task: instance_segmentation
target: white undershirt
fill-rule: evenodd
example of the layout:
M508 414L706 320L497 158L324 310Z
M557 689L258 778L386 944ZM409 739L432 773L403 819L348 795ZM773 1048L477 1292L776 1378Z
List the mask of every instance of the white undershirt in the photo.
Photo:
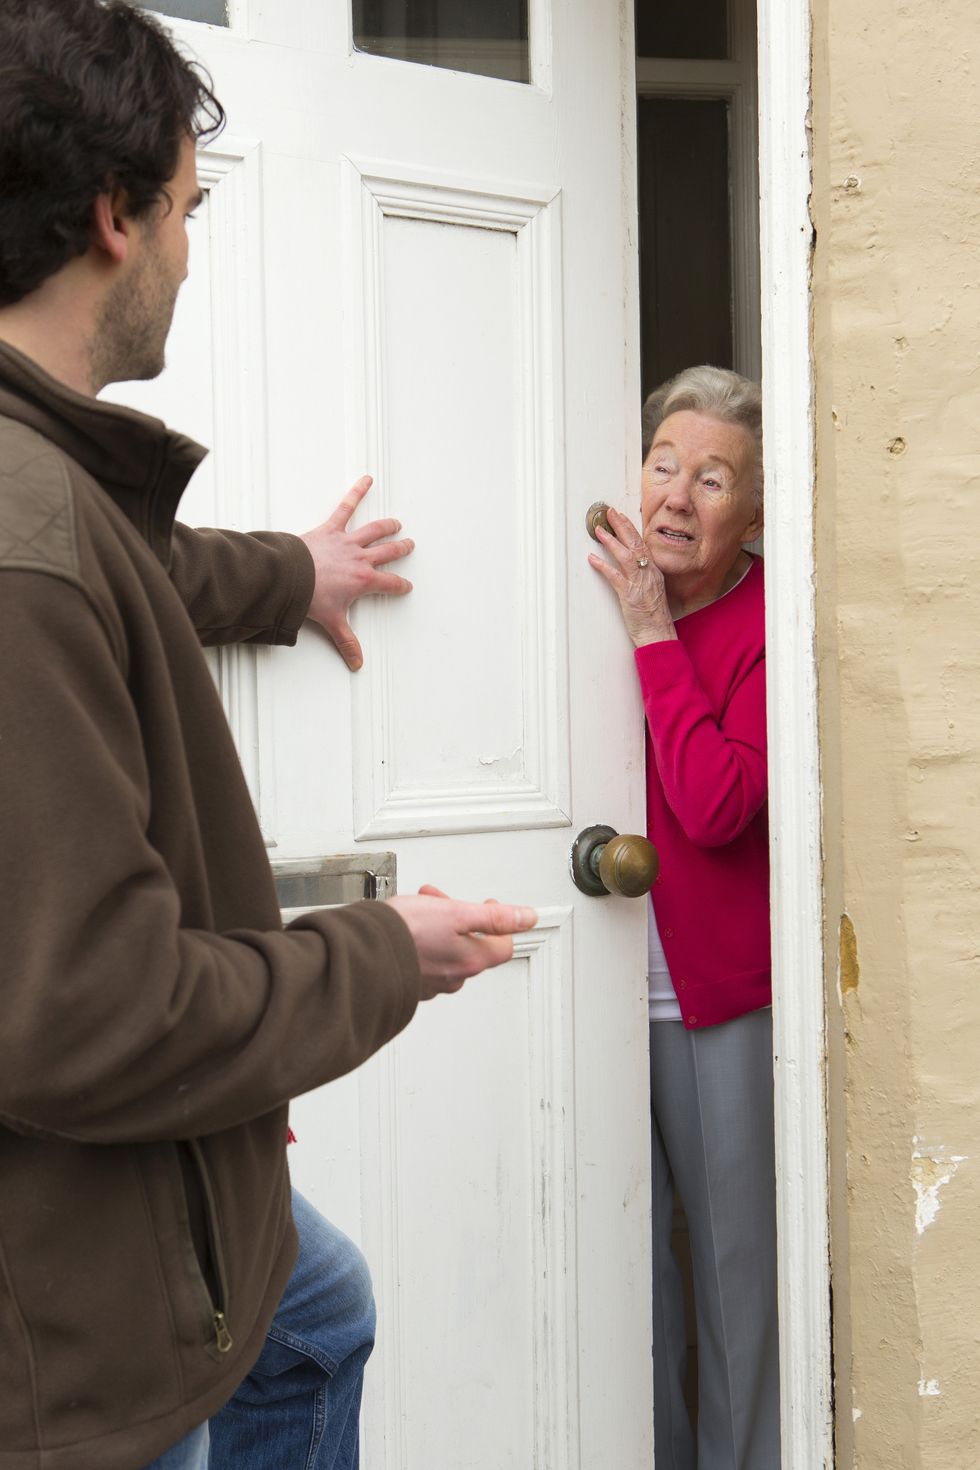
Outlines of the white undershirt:
M654 1021L681 1020L681 1011L670 976L651 901L648 916L648 998L649 1020Z
M651 901L648 913L648 1000L649 1018L652 1022L682 1020L681 1011L673 985L658 929L651 896ZM727 596L745 579L752 566L752 562L736 583L722 596Z

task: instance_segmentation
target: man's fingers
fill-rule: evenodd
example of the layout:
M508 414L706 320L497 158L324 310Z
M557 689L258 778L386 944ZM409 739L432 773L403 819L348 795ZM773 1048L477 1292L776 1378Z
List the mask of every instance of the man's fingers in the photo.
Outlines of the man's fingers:
M363 655L360 643L348 621L346 619L334 629L327 629L337 649L350 671L357 671L363 665Z
M418 954L422 980L422 998L431 999L434 995L458 988L461 981L510 960L514 949L512 935L533 927L538 917L533 909L490 901L481 904L449 899L435 885L423 885L418 896L402 895L387 900L407 925Z
M357 480L325 523L330 530L343 530L347 525L361 502L373 483L373 478L369 475L364 475Z
M472 904L460 902L457 929L462 934L477 934L485 936L508 935L532 929L538 921L537 914L533 908L504 904L492 901L484 904Z
M367 547L373 543L398 534L402 528L401 522L393 518L387 518L374 521L354 529L350 534L352 540L362 547Z
M372 578L370 585L364 590L368 593L400 596L405 595L413 590L413 584L406 579L396 574L376 572Z
M479 947L476 953L474 967L479 966L478 972L506 963L513 958L513 938L509 935L502 936L479 935L472 938L472 944Z
M390 541L363 549L365 556L374 566L379 566L391 561L410 555L415 548L415 542L410 538L405 538L399 541Z

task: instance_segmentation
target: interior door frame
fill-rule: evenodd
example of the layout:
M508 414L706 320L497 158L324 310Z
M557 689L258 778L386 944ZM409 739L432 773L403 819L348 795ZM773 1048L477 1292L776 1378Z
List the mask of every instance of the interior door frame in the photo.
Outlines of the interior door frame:
M812 175L809 130L812 40L809 0L758 0L762 359L767 497L765 544L767 556L767 684L770 770L778 1251L783 1470L829 1470L834 1465L825 993L822 906L821 787L817 693L814 518L815 500L814 390L810 290L814 234L809 209Z
M758 75L756 25L756 0L729 0L729 58L724 60L636 58L636 89L638 98L663 98L702 101L717 100L726 102L729 113L729 166L733 367L745 376L757 380L761 377L761 350L759 337L760 259L758 195Z
M758 248L761 282L761 369L765 423L767 653L779 1301L783 1470L832 1470L834 1459L825 994L822 907L821 783L817 695L814 514L815 464L810 287L814 233L808 207L812 184L810 136L811 32L810 0L757 0L759 185ZM641 92L734 97L733 82L745 83L731 63L645 63L638 78ZM736 32L744 28L744 0L730 0ZM736 238L754 245L744 221L735 219ZM748 169L738 151L732 164L741 164L743 188Z

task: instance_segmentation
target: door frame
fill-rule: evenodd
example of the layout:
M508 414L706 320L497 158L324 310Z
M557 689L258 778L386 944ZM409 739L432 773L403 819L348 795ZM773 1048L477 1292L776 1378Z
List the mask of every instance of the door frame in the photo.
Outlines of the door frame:
M833 1470L833 1444L826 1034L822 907L821 785L817 692L814 528L815 466L810 298L813 234L808 202L812 184L810 142L811 25L809 0L758 0L760 229L762 358L767 493L767 678L770 773L778 1249L783 1461L784 1470ZM234 34L252 0L229 0L229 30ZM621 5L624 53L632 56L632 6ZM624 121L630 125L634 90L624 90ZM532 5L532 15L550 17L550 4Z
M767 662L772 888L778 1255L783 1464L786 1470L830 1470L834 1463L825 997L822 907L821 779L817 693L814 512L815 503L814 387L811 324L811 277L814 234L808 206L812 183L810 134L811 24L809 0L759 0L760 243L762 295L762 371L766 462Z

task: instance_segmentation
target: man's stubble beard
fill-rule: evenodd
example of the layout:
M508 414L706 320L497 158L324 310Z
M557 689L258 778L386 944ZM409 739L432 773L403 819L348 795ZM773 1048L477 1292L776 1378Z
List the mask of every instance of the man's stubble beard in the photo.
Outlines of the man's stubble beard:
M105 300L93 340L91 355L94 392L114 382L151 380L159 376L165 367L165 351L180 285L170 279L162 253L155 247L152 236L148 239L138 267L116 284Z

